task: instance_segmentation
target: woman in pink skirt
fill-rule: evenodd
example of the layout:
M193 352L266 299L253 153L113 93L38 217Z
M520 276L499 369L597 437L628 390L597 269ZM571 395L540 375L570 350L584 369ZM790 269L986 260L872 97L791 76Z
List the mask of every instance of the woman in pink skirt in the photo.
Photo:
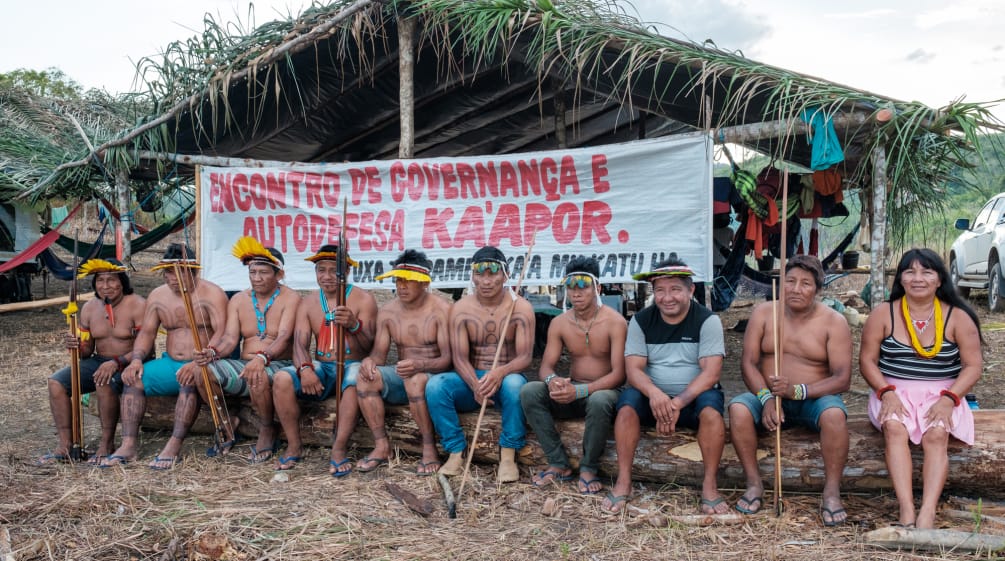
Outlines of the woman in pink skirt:
M868 406L871 422L885 434L887 468L899 503L899 523L906 527L930 528L934 526L936 507L948 474L948 443L950 435L969 445L974 441L974 423L971 411L961 397L967 394L980 377L982 372L981 335L977 315L952 287L947 270L939 256L930 249L912 249L904 254L898 266L889 299L871 313L861 335L860 372L873 389ZM910 443L923 446L922 504L916 514L912 486L913 469Z

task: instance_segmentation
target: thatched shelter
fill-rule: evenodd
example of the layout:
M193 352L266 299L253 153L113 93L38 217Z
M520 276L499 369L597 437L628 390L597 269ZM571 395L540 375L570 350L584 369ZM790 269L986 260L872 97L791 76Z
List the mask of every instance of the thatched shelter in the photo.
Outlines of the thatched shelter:
M161 57L146 59L139 65L153 99L152 109L136 126L62 161L50 175L24 189L23 196L43 197L75 190L111 175L147 181L171 173L184 178L198 163L225 164L243 159L310 162L511 153L561 147L589 146L698 130L709 130L717 142L734 143L804 167L810 159L801 112L819 106L832 118L846 155L843 170L846 184L869 192L873 255L884 255L888 214L894 231L915 213L931 211L939 185L970 158L981 129L1001 127L983 104L955 103L940 109L893 99L752 61L737 53L663 37L644 28L614 2L530 0L343 0L313 7L294 19L269 23L243 35L208 19L204 34L169 46ZM886 206L889 201L926 201L925 205ZM881 282L882 267L874 267L873 285Z

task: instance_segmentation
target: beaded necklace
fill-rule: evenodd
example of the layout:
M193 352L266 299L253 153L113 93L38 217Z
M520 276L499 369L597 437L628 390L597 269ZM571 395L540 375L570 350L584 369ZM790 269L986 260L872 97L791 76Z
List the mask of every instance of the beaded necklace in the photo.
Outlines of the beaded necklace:
M584 332L585 336L585 343L588 348L590 344L589 334L599 314L600 309L600 305L596 305L595 312L593 317L589 323L585 328L581 326L575 313L575 310L572 310L573 318L575 324L580 330Z
M942 316L941 304L938 298L934 299L934 307L933 311L935 326L935 340L929 350L920 344L914 323L911 318L908 304L906 298L901 298L901 306L907 329L911 340L911 344L918 355L924 358L933 358L938 354L942 347L944 334L944 326Z
M253 308L256 316L258 335L261 340L264 340L266 336L266 315L280 293L280 289L278 287L275 292L268 301L265 306L264 311L260 311L258 302L257 295L254 289L251 290L251 296L253 304Z

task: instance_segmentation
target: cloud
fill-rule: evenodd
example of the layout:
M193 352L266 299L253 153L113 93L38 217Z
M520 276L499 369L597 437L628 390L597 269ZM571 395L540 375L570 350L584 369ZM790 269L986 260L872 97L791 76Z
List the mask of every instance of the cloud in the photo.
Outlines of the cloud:
M828 13L824 14L824 17L829 19L848 20L855 19L855 20L883 18L897 13L894 9L876 9L874 10L870 10L858 12L832 13Z
M686 39L698 43L711 39L718 48L725 50L735 50L747 48L770 35L771 27L762 16L756 15L743 5L733 5L727 0L710 0L699 2L680 0L636 0L631 3L638 11L642 20L646 22L658 22L665 25L657 26L658 32L669 37Z
M952 6L920 13L915 16L914 20L917 27L924 30L931 29L935 27L955 23L974 21L979 18L979 11L975 5L953 4Z
M918 48L907 55L905 58L908 62L917 62L915 63L925 64L932 61L937 56L933 53L930 53L921 48Z

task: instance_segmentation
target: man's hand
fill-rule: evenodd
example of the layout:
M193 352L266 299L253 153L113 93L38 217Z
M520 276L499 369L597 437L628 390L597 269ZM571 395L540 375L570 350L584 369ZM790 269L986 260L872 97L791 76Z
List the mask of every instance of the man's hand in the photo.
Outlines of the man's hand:
M193 361L199 366L206 366L218 357L215 352L207 348L203 348L194 352Z
M185 364L177 371L176 378L181 386L191 386L195 385L196 374L200 371L200 367L192 361Z
M64 335L64 340L65 348L69 350L75 349L79 349L80 345L80 341L76 334L71 334L67 332Z
M113 358L102 363L95 372L93 376L94 382L96 386L103 386L108 385L111 379L118 370L119 368L118 362Z
M302 369L299 373L302 393L309 395L319 395L325 390L312 365L311 367Z
M359 322L359 319L348 306L336 306L335 322L348 330L355 328Z
M778 415L776 411L776 400L779 398L773 397L762 406L762 416L761 420L762 424L766 430L773 431L781 427L784 422L784 412L781 412L781 416Z
M480 404L487 402L486 405L492 404L491 397L497 392L506 373L498 369L495 369L488 372L480 379L474 393L476 401Z
M790 398L792 394L792 390L788 380L786 377L778 376L767 377L767 381L770 389L773 395L784 398Z
M372 382L380 377L380 373L374 360L368 356L362 360L359 372L359 374L364 380Z
M143 375L143 362L138 359L133 359L123 371L122 379L125 384L131 386L137 385L140 381Z
M412 359L405 359L397 362L396 367L396 371L399 377L403 379L408 379L415 375L423 372L420 366L420 361Z
M576 399L576 388L568 378L557 377L552 379L548 385L549 393L550 398L557 403L564 404L570 403Z
M254 355L246 364L239 377L245 380L251 390L256 390L260 388L262 384L268 385L269 381L264 361L259 355Z

